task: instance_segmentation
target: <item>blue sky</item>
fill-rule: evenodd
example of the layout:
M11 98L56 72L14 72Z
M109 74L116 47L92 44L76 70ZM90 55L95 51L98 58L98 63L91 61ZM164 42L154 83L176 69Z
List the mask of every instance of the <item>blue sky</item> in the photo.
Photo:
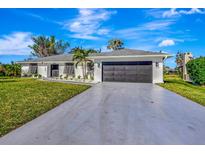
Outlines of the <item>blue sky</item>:
M205 9L0 9L0 62L4 63L8 63L11 61L18 61L30 57L30 50L27 45L32 44L31 36L43 35L47 36L54 35L59 39L67 41L71 44L71 48L77 46L81 46L88 48L102 49L103 52L107 52L106 47L108 39L117 38L124 40L126 48L140 49L154 51L163 51L175 55L179 50L184 52L188 51L192 52L195 57L201 56L205 56ZM167 66L175 67L174 57L165 61Z

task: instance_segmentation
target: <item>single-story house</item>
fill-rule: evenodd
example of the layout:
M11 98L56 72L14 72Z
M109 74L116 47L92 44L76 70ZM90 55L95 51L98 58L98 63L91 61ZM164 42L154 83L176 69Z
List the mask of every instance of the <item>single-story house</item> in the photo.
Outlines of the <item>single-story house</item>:
M163 61L168 57L170 57L170 55L166 53L146 51L141 50L125 49L121 49L119 50L113 50L115 51L96 53L90 54L88 58L93 62L92 65L88 63L87 69L86 70L86 74L90 76L95 82L105 82L109 81L126 82L133 82L156 83L163 83ZM57 55L25 61L17 62L22 65L22 75L25 75L27 73L32 73L39 74L45 78L59 77L72 76L78 78L82 78L83 76L82 66L80 65L75 66L75 62L73 60L73 54L64 54L60 55Z

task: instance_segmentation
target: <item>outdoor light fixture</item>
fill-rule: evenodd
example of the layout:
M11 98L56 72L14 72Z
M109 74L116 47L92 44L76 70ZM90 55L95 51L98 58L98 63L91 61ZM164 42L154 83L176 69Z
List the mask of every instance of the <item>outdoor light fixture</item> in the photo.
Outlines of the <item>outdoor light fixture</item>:
M96 62L98 68L100 68L100 63L98 62Z
M159 62L156 62L156 67L159 67Z

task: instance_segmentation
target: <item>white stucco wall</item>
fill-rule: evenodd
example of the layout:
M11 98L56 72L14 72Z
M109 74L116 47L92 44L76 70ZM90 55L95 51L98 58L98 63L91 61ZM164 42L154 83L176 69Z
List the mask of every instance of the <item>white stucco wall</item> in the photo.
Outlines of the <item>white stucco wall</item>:
M98 61L99 62L94 62L94 81L97 82L102 82L102 62Z
M163 83L163 62L160 62L159 60L158 65L157 67L156 64L157 62L156 61L152 63L152 65L153 71L152 69L153 73L153 83Z
M47 77L48 73L47 70L48 72L47 67L47 65L43 65L39 64L38 67L38 74L39 74L43 77Z
M64 73L64 69L65 65L63 64L59 64L59 76L63 75L62 76L64 77L65 76Z
M78 78L76 77L81 76L82 79L83 75L82 69L83 69L81 65L80 64L76 67L77 66L74 66L75 70L75 77Z
M94 81L97 82L102 82L102 62L106 62L123 61L152 61L152 66L153 70L152 73L153 79L153 83L162 83L163 81L163 62L162 57L131 57L124 57L120 58L113 58L99 59L95 59L94 62ZM158 62L158 67L156 67L156 62Z
M62 75L63 79L66 75L67 74L64 74L65 63L48 63L44 64L39 64L38 67L38 74L42 75L44 77L51 77L51 65L54 64L58 64L59 66L59 78L62 74L63 76ZM83 74L81 72L83 71L79 70L82 68L78 68L78 69L73 70L76 71L82 74L79 75Z
M29 72L29 65L22 65L21 70L21 76L25 75L23 74L28 74Z
M163 81L163 58L161 57L123 57L119 57L117 58L108 58L102 59L104 58L99 59L95 59L93 60L94 64L94 81L97 82L102 82L102 62L106 62L123 61L152 61L152 66L153 70L152 73L153 79L153 83L162 83ZM48 63L50 64L38 64L38 74L42 75L44 77L50 77L50 65L53 63ZM83 77L82 66L81 64L80 64L76 67L78 68L74 67L75 75L76 79L80 74L81 78ZM59 76L61 75L65 76L64 71L65 63L59 63ZM24 73L28 73L29 69L29 65L28 64L24 64L23 66L22 64L22 75L24 71ZM158 66L155 64L158 63Z
M47 64L47 77L49 78L51 75L51 65L49 64Z
M78 67L74 66L75 70L75 76L76 78L80 75L82 79L83 75L83 68L81 64L80 64L77 66ZM86 71L87 73L88 69L86 66Z

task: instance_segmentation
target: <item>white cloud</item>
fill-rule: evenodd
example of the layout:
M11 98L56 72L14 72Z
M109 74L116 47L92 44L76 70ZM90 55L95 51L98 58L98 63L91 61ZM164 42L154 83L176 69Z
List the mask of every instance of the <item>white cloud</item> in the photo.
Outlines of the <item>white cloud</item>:
M191 8L193 9L185 10L179 10L178 8L178 10L175 8L173 8L169 10L164 12L162 15L162 17L166 18L167 17L179 16L184 14L184 15L199 14L205 14L205 9Z
M177 12L175 8L173 8L169 10L164 12L162 15L164 17L169 17L179 15L179 13Z
M30 48L29 50L28 45L32 45L33 43L31 39L31 36L32 34L28 32L15 32L8 35L4 35L0 37L0 55L26 55L30 54Z
M171 46L175 45L175 41L171 39L168 39L161 41L158 46L160 47Z
M168 21L164 21L158 20L159 21L155 21L147 23L141 26L142 29L147 30L160 30L168 28L170 25L174 23L173 21L169 21L168 19Z
M180 10L179 13L182 14L188 14L186 15L193 14L198 14L196 13L201 14L205 14L205 10L202 10L197 8L193 8L188 11L184 10Z
M125 28L127 29L122 29L115 31L115 35L120 38L133 39L139 39L140 42L142 40L151 41L149 40L154 38L152 37L160 37L158 36L162 34L161 33L162 29L163 31L168 30L170 26L175 22L171 20L167 20L161 21L162 20L157 20L155 21L149 22L139 25L135 27Z
M45 21L46 19L43 17L37 14L31 13L27 13L25 14L34 18L38 18L37 19Z
M101 38L98 36L108 34L110 30L102 26L103 22L109 19L112 15L116 13L116 11L110 11L103 9L78 9L79 13L77 17L71 20L64 22L64 28L65 28L71 32L71 37L78 38L93 40Z
M76 34L72 34L71 37L73 38L77 38L91 40L98 40L99 38L95 36L85 34L81 34L77 33Z
M150 17L151 16L155 18L161 18L164 11L164 9L159 9L156 8L152 9L147 9L143 12L145 12L145 17Z
M106 44L105 46L104 44L103 46L101 46L100 50L101 48L101 52L110 52L107 48Z
M99 29L97 32L97 34L101 35L105 35L109 33L110 31L110 30L105 28L103 29Z

